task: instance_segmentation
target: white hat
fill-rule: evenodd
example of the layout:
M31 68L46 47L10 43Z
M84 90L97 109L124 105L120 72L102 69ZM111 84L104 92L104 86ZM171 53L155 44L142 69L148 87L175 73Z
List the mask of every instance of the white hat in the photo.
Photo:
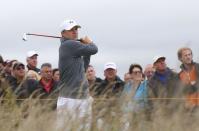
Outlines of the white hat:
M60 32L62 32L64 30L71 30L73 27L78 26L76 27L81 28L81 26L77 24L74 20L65 20L60 26Z
M117 68L116 64L112 62L107 62L104 66L104 71L109 68L114 69L116 70Z
M162 58L163 59L164 59L165 61L166 57L162 55L157 55L153 57L153 63L157 62L158 60Z
M37 52L33 50L32 51L28 51L27 53L27 57L31 57L35 55L39 56L38 55Z

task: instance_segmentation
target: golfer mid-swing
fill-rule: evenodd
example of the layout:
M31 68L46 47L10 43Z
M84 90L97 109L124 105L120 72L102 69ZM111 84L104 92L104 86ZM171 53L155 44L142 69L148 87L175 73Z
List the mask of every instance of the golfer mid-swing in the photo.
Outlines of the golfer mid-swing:
M59 93L59 97L57 103L57 109L62 108L62 109L66 107L68 111L72 111L76 110L74 108L78 107L80 111L81 116L81 112L85 112L85 110L87 110L88 99L89 95L88 88L88 82L86 79L85 75L85 71L90 61L90 56L96 54L98 50L97 46L87 37L82 38L78 41L78 29L81 27L73 20L67 20L62 23L61 28L61 44L59 50L59 68L60 74Z

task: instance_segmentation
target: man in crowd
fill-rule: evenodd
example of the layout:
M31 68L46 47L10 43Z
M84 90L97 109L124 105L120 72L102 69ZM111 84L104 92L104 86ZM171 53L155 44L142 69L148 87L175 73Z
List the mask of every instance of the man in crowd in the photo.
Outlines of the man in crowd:
M94 67L91 65L89 65L86 71L86 75L89 85L89 90L91 97L93 95L95 87L95 84L99 83L103 80L101 78L97 77L96 78L96 73Z
M53 81L52 71L52 67L50 63L43 63L41 66L40 75L41 73L41 78L39 82L39 85L38 85L36 93L35 93L37 97L41 98L41 101L40 101L42 105L45 104L45 106L49 106L49 109L54 109L52 110L56 109L56 105L58 96L58 91L57 86L58 82L54 80ZM42 100L44 99L49 99L47 100Z
M193 61L193 54L191 49L187 47L184 47L179 49L177 55L178 55L178 59L182 62L181 67L180 65L181 70L179 74L180 79L183 85L183 93L186 97L187 99L186 103L186 107L189 109L194 109L194 108L199 106L199 71L199 64Z
M39 82L40 95L42 95L42 98L50 97L55 98L59 97L54 95L57 95L56 91L57 87L57 82L53 80L52 73L52 67L50 63L43 63L41 66L41 70L40 75L41 73L41 78Z
M124 87L124 83L117 75L117 68L116 64L112 62L109 62L104 65L104 74L105 78L102 82L97 85L96 86L93 97L94 99L93 106L93 125L94 127L96 123L99 123L96 121L102 120L102 122L106 123L106 124L110 122L114 116L116 114L120 111L119 99L122 93ZM110 121L106 121L106 120L110 120ZM98 116L99 118L95 117Z
M12 74L12 71L14 63L18 62L16 61L18 60L6 60L4 63L4 69L2 71L3 78L4 76L7 80Z
M124 82L127 83L131 80L131 74L130 76L129 72L128 72L124 74Z
M27 80L25 77L25 66L24 64L20 62L15 62L17 63L14 63L12 71L11 76L7 79L9 84L11 88L11 90L14 94L15 96L16 94L16 98L25 99L23 98L28 98L31 94L36 88L38 84L37 81L33 80Z
M174 105L172 105L177 103L173 103L171 102L173 101L168 99L171 98L175 97L178 92L177 89L178 81L178 77L177 73L173 72L172 70L168 68L165 61L166 57L160 55L153 57L153 65L155 69L154 75L152 77L149 81L148 85L149 87L149 98L157 98L157 100L153 99L154 100L150 100L150 104L153 109L160 109L161 106L164 112L165 111L167 112L174 108ZM158 100L158 98L163 98L163 100Z
M155 70L152 64L147 64L149 65L146 65L144 72L145 78L148 80L150 80L153 75L155 71Z
M116 64L112 62L109 62L105 64L104 69L104 74L105 78L95 90L95 96L100 97L98 96L102 97L105 96L106 98L113 97L113 96L116 97L120 96L121 93L123 89L124 83L117 75L117 69Z
M27 68L28 70L32 70L38 73L39 74L40 73L40 69L38 68L37 67L38 60L37 59L38 55L36 51L32 50L33 51L28 51L27 54L27 59L26 57L27 64Z

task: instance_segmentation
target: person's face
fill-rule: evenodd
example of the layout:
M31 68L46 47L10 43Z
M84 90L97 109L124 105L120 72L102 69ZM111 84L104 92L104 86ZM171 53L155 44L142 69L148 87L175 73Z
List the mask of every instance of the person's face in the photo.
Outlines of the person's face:
M115 79L117 72L117 70L110 68L106 69L104 72L104 76L107 77L105 78L109 80L110 78L111 80Z
M132 71L131 76L133 80L137 81L141 81L143 79L142 74L142 70L141 72L140 68L136 67L132 69Z
M27 79L30 79L37 80L37 78L35 74L28 74L27 77Z
M71 39L72 40L76 40L78 37L78 27L76 26L74 27L70 30L66 30L62 32L62 36L65 38Z
M131 75L129 73L125 73L124 77L124 81L127 82L131 79Z
M153 66L149 66L151 67L147 67L144 72L145 76L149 79L153 76L155 70L154 70Z
M4 69L6 71L4 72L11 73L12 68L12 64L11 63L9 63L7 64L6 65Z
M45 66L41 68L41 78L45 80L51 80L52 78L52 68L48 67L49 66Z
M191 64L192 62L193 57L192 52L193 51L186 49L188 50L183 50L182 53L181 59L180 59L183 64Z
M27 58L27 61L28 65L32 67L36 67L37 65L37 55L34 55L34 56Z
M23 78L25 75L25 67L22 65L19 66L14 69L13 68L13 73L15 77L19 78Z
M53 76L53 78L55 81L59 81L60 79L60 75L59 71L56 71Z
M166 64L165 59L158 59L154 64L155 69L158 71L165 71L166 69Z
M86 72L86 76L88 80L94 80L95 79L95 75L96 75L95 71L93 67L88 67L87 71Z

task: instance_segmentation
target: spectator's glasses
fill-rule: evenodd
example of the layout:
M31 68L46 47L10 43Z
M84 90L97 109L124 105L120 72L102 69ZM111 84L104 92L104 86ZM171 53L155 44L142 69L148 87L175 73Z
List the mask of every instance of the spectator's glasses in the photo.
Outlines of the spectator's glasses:
M141 74L143 72L139 71L134 71L131 73L136 74Z
M25 67L23 66L19 66L21 67L17 67L16 70L22 70L23 69L24 71Z

